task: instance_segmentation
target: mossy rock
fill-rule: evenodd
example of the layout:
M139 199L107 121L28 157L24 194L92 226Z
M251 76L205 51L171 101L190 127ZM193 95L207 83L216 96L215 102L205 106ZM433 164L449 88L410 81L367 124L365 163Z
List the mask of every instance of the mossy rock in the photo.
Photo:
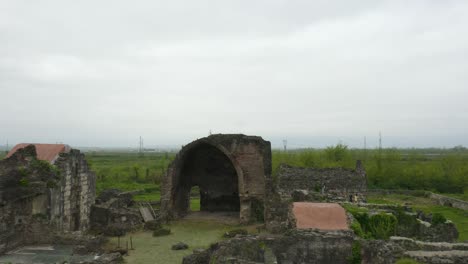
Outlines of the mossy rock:
M161 222L157 220L153 220L145 222L144 227L145 229L154 231L155 230L161 229L162 227Z
M243 229L236 229L229 231L224 234L223 237L226 238L232 238L236 236L237 235L246 235L248 234L247 230Z
M167 228L160 228L153 231L153 237L166 236L171 234L171 230Z

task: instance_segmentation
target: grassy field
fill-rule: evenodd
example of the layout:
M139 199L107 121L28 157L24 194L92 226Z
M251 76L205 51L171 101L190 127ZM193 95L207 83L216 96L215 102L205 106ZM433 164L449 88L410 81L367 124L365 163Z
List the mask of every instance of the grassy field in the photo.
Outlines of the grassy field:
M222 240L222 235L228 231L239 227L233 225L229 225L217 222L193 220L181 220L173 222L168 226L171 230L171 234L167 236L157 237L153 237L152 233L142 231L125 235L127 236L121 238L121 243L122 247L126 247L126 242L130 240L130 236L132 236L133 243L135 250L131 250L129 256L125 256L125 262L133 264L160 263L162 264L181 263L183 257L192 253L193 249L202 248L206 248L213 243ZM185 250L171 250L171 246L179 242L183 242L189 245L189 249ZM112 238L109 247L114 248L117 246L117 238Z
M98 194L105 189L114 188L126 191L140 190L142 192L134 197L140 201L155 201L160 199L160 192L159 188L162 177L169 164L174 157L174 153L147 153L143 156L138 155L138 153L92 152L94 153L86 153L86 157L92 169L97 175L97 182L96 186Z
M426 213L439 213L443 214L446 218L450 220L456 225L459 232L459 241L468 241L468 212L455 208L437 205L431 200L427 198L423 197L417 197L413 196L396 194L386 195L372 195L368 195L368 203L389 204L397 204L399 205L408 204L415 210L420 210Z
M273 175L281 163L305 167L339 167L354 168L357 159L362 160L367 172L369 188L427 190L451 195L460 199L468 200L468 151L462 147L451 149L395 149L369 150L349 149L343 145L339 144L325 149L311 149L293 150L288 152L273 150L272 155ZM145 190L142 194L136 196L136 200L159 200L159 185L167 167L174 157L176 153L147 153L143 156L133 153L95 152L86 154L87 158L97 175L97 192L109 188L117 188L123 190Z

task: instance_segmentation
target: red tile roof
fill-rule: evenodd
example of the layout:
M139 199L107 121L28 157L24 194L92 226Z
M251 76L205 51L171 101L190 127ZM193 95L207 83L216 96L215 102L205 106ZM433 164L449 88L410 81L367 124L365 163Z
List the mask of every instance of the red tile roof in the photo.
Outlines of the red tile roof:
M293 213L296 220L296 229L305 229L314 228L324 230L348 230L347 218L346 213L343 207L338 204L332 203L322 203L300 202L293 202Z
M55 161L60 153L65 153L70 151L70 146L63 144L46 144L26 143L20 143L22 144L17 144L14 148L10 150L6 157L8 157L7 158L11 156L17 151L29 145L34 145L36 149L37 157L39 160L43 160L47 161L51 163L55 162Z

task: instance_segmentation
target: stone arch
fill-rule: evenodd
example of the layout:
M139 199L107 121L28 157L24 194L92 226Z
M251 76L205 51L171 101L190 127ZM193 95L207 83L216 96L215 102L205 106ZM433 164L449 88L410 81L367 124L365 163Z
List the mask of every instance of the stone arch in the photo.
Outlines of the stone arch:
M240 211L239 187L242 183L242 171L236 162L226 150L219 146L214 145L209 142L203 141L197 141L186 147L181 151L180 160L180 167L178 171L174 176L175 182L175 190L172 194L172 207L178 216L183 216L188 212L190 199L190 191L192 187L198 186L200 191L200 209L203 211Z
M250 220L250 216L252 204L258 205L259 200L263 204L265 189L265 178L271 176L271 152L270 143L258 137L241 135L227 135L219 134L196 140L183 147L169 167L162 184L161 211L165 217L170 218L182 217L187 214L189 208L190 190L193 186L200 186L201 211L239 211L241 222L246 222Z

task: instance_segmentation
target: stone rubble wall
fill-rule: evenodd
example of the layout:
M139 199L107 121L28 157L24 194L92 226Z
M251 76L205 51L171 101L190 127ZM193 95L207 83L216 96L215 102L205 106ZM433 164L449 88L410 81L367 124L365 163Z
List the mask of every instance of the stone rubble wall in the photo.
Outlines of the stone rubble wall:
M444 195L436 194L431 192L429 195L429 198L433 200L440 205L452 207L468 211L468 202L454 198L445 196Z
M0 161L0 254L21 245L50 242L52 237L64 232L85 231L89 229L89 220L90 208L95 198L95 175L90 171L83 154L76 150L61 154L53 166L44 161L37 161L35 147L31 145L17 151L11 157Z
M266 180L265 203L265 223L268 230L274 233L280 233L285 231L291 227L290 215L292 203L305 201L314 202L346 202L350 200L353 202L362 202L366 200L367 186L367 180L365 171L360 161L358 161L355 170L339 168L333 168L321 169L296 167L285 165L280 165L277 175L273 178Z
M344 231L336 231L330 232L314 230L295 230L282 235L262 235L256 236L252 235L240 236L214 244L209 249L202 251L198 251L192 255L185 257L183 261L184 264L233 263L306 263L326 263L347 264L352 253L353 236L352 232Z
M410 258L423 263L450 263L455 264L468 263L468 243L427 242L419 241L403 237L391 237L389 241L379 240L360 240L361 247L362 261L363 264L394 264L398 259L405 258Z
M367 191L367 181L365 171L360 161L358 161L355 170L342 168L325 168L321 169L313 168L304 168L285 165L281 165L278 172L277 181L277 190L282 195L290 195L296 190L303 190L310 192L320 193L324 195L329 194L334 197L334 201L353 201L357 202L365 200L365 195Z

